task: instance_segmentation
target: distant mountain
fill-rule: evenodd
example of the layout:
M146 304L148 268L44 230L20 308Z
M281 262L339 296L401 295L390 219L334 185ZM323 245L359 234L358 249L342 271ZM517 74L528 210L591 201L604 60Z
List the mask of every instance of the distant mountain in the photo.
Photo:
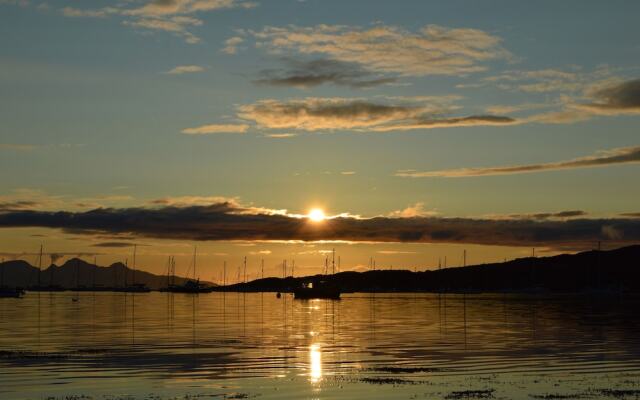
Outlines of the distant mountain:
M344 272L326 276L320 275L297 278L266 278L242 284L232 285L225 289L247 291L290 291L305 282L322 281L338 286L343 292L423 291L434 292L446 291L451 292L510 292L545 291L552 292L617 291L640 292L640 244L609 251L589 251L571 255L567 254L541 258L528 257L505 262L418 272L406 270L379 270L363 272Z
M0 264L0 286L4 285L12 287L19 287L26 288L38 285L38 278L40 286L56 285L66 289L72 289L78 287L90 288L94 286L101 287L121 287L135 283L144 284L154 291L167 286L167 277L153 274L140 270L134 270L121 263L115 263L107 267L96 266L78 258L74 258L67 261L62 266L51 265L39 273L37 268L22 260L8 261ZM176 276L175 283L179 285L183 284L189 279ZM202 282L213 286L214 284L207 282Z

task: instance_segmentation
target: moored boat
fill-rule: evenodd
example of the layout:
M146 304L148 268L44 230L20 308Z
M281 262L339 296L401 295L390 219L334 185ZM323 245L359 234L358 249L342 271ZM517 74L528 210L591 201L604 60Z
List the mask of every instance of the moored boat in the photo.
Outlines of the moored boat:
M320 280L315 282L307 282L302 284L302 286L293 290L295 300L296 299L332 299L336 300L340 299L340 290L336 287Z
M3 286L4 287L0 287L0 298L21 298L25 293L24 289L18 288L14 288Z

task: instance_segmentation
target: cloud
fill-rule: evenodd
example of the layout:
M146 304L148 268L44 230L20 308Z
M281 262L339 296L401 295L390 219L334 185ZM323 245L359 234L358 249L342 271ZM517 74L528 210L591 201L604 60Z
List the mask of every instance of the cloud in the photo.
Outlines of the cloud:
M72 200L68 196L54 195L49 194L42 190L27 188L18 188L10 191L9 194L0 195L0 211L13 210L25 210L29 209L48 210L55 209L71 205L77 209L97 208L107 205L111 205L128 201L133 200L133 197L125 195L99 195L91 197L80 197Z
M192 26L200 26L203 22L196 18L180 16L177 16L164 19L154 18L143 18L130 21L124 21L123 24L129 26L137 28L142 28L148 30L156 30L170 32L184 39L188 44L195 44L200 42L200 38L187 31L187 27Z
M287 101L268 99L253 104L243 105L238 108L238 117L255 123L259 128L276 129L294 129L307 131L330 130L354 130L383 132L387 131L486 125L506 125L518 122L510 117L487 115L452 117L442 117L441 115L458 107L450 105L451 98L445 97L424 99L420 98L393 98L379 99L375 102L356 98L309 98Z
M180 65L182 66L177 66L170 70L166 72L166 74L170 74L177 75L188 73L194 73L201 72L205 70L205 68L197 65Z
M251 255L268 255L272 254L272 251L270 250L262 250L258 251L252 251L248 253Z
M447 178L503 175L543 172L544 171L599 167L624 164L631 164L640 163L640 146L634 146L602 151L590 156L582 157L570 160L548 163L493 167L464 168L434 171L427 171L423 172L412 170L403 170L396 172L395 176L416 178L427 177L443 177Z
M487 245L519 246L542 245L551 247L583 244L606 239L614 239L622 244L640 241L640 220L636 218L589 219L583 218L557 219L516 219L417 217L397 218L388 217L358 218L345 216L328 219L320 223L312 223L307 219L289 215L246 212L248 208L227 203L202 206L176 206L121 208L104 208L84 212L23 210L0 212L0 227L8 228L25 227L41 227L59 229L76 234L99 235L126 234L141 237L164 239L211 241L328 241L407 243L467 243Z
M337 25L318 25L313 27L267 27L260 31L249 32L255 37L257 47L264 48L275 54L295 52L302 55L320 55L335 61L358 64L369 71L380 73L392 73L405 76L446 75L457 75L482 71L487 68L480 63L490 60L510 58L510 54L500 46L501 39L481 30L464 28L453 29L430 24L415 32L410 32L399 27L379 25L369 29Z
M504 219L529 219L536 220L559 219L565 219L587 217L585 216L589 215L586 211L580 210L565 210L567 211L551 212L546 212L526 214L512 214L504 216L500 215L490 217L497 219L503 218Z
M238 49L238 46L244 42L244 38L243 38L239 36L235 36L230 38L225 41L225 47L221 50L225 53L230 54L236 54Z
M20 144L0 143L0 150L24 151L30 151L34 149L35 147L34 145Z
M431 216L437 214L435 211L425 210L425 202L418 202L413 205L409 206L404 209L391 212L388 217L397 218L409 218L418 217Z
M522 122L565 124L586 121L596 116L611 116L640 114L640 79L623 81L617 78L610 78L584 86L584 93L580 96L562 96L560 103L561 109L523 118Z
M303 89L328 83L356 88L367 88L396 82L398 78L376 76L364 69L359 64L340 62L342 61L320 59L309 61L298 61L291 59L287 59L288 68L284 69L271 69L261 71L259 79L253 81L258 84L275 86L294 87Z
M217 134L220 133L245 133L248 129L250 125L244 124L211 124L192 128L186 128L181 131L183 134L194 135Z
M41 208L42 204L40 202L31 200L25 200L5 201L1 201L3 196L0 196L0 211L4 211L25 210Z
M618 214L623 217L634 218L640 218L640 212L632 212L628 213L624 213Z
M162 31L169 32L184 39L189 44L199 43L201 39L192 33L188 28L202 25L203 21L190 15L194 14L232 8L249 8L256 7L256 3L238 0L152 0L139 7L127 7L127 4L138 4L133 2L123 2L115 6L95 9L84 9L72 7L65 7L60 10L63 16L75 18L104 18L112 16L116 16L122 19L122 24L128 26L149 31Z
M481 87L492 83L505 90L515 90L530 93L565 92L572 92L582 90L588 82L599 76L602 76L603 70L599 70L591 74L582 73L575 70L567 71L555 69L543 69L541 70L507 71L499 75L486 77L476 84Z
M119 12L117 8L109 7L98 9L79 9L71 7L64 7L61 11L65 17L74 17L81 18L85 17L90 18L103 18L115 14Z
M234 197L212 196L179 196L177 197L166 197L152 200L147 203L153 206L170 206L177 207L200 206L206 206L214 204L221 205L229 205L234 208L240 207L238 199Z
M357 173L354 171L341 171L340 174L343 175L349 176L354 175Z
M266 134L265 137L279 139L290 138L295 137L298 135L294 133L274 133L272 134Z
M113 248L122 248L133 247L135 243L125 242L102 242L94 244L93 243L92 247Z
M248 8L251 3L237 0L153 0L141 7L134 9L128 10L127 14L132 15L155 16L162 16L180 14L187 14L199 12L240 7Z
M486 112L490 114L509 114L543 108L548 108L554 106L554 104L536 103L522 103L524 104L506 105L494 105L486 107Z
M28 0L0 0L0 5L12 5L17 6L26 7L30 5L30 1Z
M619 83L615 83L602 88L595 88L591 94L594 100L592 103L582 104L580 108L587 110L596 114L607 115L630 114L640 114L640 78Z

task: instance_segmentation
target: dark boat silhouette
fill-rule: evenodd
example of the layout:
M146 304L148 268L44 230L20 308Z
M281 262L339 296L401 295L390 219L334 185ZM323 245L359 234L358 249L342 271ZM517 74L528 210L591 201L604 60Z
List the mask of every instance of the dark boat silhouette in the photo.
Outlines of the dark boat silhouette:
M161 292L182 293L189 293L193 294L202 293L209 293L213 291L213 288L207 285L201 284L199 278L196 278L196 266L197 248L194 247L194 251L192 264L193 270L193 279L189 279L183 285L175 284L175 259L171 257L169 258L167 270L167 287L160 289Z
M12 288L4 286L0 288L0 298L21 298L25 293L24 289L18 288Z
M119 288L114 288L113 291L124 292L146 293L151 291L152 290L145 285L146 284L140 283L135 283L133 284ZM90 288L87 290L91 291L94 290Z
M293 290L294 295L294 299L340 299L340 290L335 286L323 281L317 281L315 282L306 282L302 284L302 286Z
M167 287L159 290L165 292L180 293L208 293L213 290L208 286L200 283L199 280L187 280L184 284L180 285L170 285Z

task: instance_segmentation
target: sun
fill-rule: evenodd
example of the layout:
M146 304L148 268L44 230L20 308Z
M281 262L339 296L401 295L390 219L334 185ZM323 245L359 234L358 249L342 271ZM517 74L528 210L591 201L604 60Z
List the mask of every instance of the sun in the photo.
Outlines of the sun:
M308 216L309 219L315 222L320 222L325 220L326 218L325 214L323 210L318 208L314 208L309 211Z

